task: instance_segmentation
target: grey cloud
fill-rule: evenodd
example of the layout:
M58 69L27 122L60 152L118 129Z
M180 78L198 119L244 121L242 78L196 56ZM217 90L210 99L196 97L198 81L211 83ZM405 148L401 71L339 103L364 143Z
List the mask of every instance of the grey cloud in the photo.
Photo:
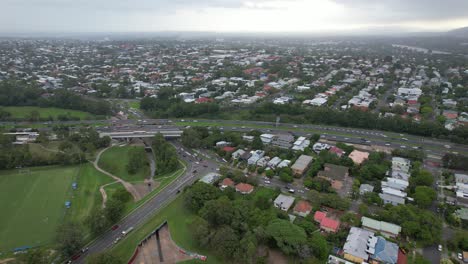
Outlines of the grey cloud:
M403 22L410 21L433 20L448 20L462 18L468 18L468 0L332 0L335 2L346 7L348 9L356 14L354 19L369 22Z
M67 10L69 9L95 11L120 11L124 12L137 11L139 12L146 11L150 12L161 11L165 12L170 11L176 11L179 9L189 9L194 10L206 8L248 8L245 0L0 0L0 6L11 8L17 7L22 8L46 8ZM261 3L268 2L268 0L257 0L251 2L256 2Z

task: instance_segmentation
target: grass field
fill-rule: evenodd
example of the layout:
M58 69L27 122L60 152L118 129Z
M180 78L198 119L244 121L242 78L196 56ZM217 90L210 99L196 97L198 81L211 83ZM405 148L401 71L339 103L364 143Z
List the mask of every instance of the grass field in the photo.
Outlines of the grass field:
M41 245L50 243L53 239L56 228L62 220L66 209L64 205L65 201L69 199L69 194L71 190L71 183L78 170L77 166L64 167L57 166L41 167L31 168L29 173L19 174L17 170L0 171L0 212L2 212L0 219L0 252L10 250L16 247Z
M5 111L10 112L13 118L24 119L28 118L31 114L32 111L37 111L41 118L47 118L50 116L56 120L58 115L68 115L82 119L91 119L94 117L92 114L82 111L73 110L57 108L45 108L29 106L22 106L20 107L3 107L2 109Z
M177 244L177 245L187 250L208 256L207 261L204 262L200 261L189 261L183 263L223 263L208 251L200 249L196 244L196 242L192 237L190 228L195 215L186 210L183 205L183 200L180 196L159 212L149 221L128 235L125 239L120 242L111 250L124 261L128 260L133 253L138 243L143 239L157 227L167 219L172 238Z
M104 152L102 154L99 161L99 166L103 169L125 180L131 182L138 181L142 181L146 178L150 176L150 170L148 162L134 174L129 174L126 167L129 161L129 157L128 153L130 149L135 148L139 148L143 149L143 147L131 146L115 146L108 149Z
M78 176L76 180L78 188L72 192L72 198L69 200L72 202L72 206L69 210L66 215L66 219L78 222L83 222L86 217L90 214L91 210L97 206L100 207L102 202L102 197L99 191L99 187L102 185L113 182L113 179L97 171L91 163L83 164L79 171Z
M140 109L140 102L138 101L129 101L129 105L131 108Z
M2 213L0 220L0 252L6 252L16 247L25 246L46 245L52 243L55 233L56 227L65 220L69 220L82 223L94 207L101 206L102 199L99 189L101 185L112 182L111 178L94 169L92 163L86 163L79 166L55 166L30 168L31 174L19 174L17 170L0 171L0 209ZM70 209L65 209L64 201L71 201L72 205ZM72 182L76 182L79 187L73 191L71 187Z

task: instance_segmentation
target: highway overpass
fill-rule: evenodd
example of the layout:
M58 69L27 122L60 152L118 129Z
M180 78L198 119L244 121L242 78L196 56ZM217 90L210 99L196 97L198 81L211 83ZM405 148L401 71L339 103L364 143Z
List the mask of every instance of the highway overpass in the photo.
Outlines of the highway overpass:
M158 133L162 134L165 138L176 138L181 137L183 131L179 130L175 130L171 129L172 130L166 130L162 129L162 130L140 131L118 131L104 132L100 132L99 135L101 137L108 136L113 139L119 139L140 138L149 138L153 137Z

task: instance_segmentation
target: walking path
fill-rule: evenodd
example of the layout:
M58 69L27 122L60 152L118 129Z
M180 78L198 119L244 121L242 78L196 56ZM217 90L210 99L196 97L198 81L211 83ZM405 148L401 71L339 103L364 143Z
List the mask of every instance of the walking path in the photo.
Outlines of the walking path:
M107 176L111 177L118 182L120 182L125 188L133 197L135 202L143 198L140 194L132 184L127 182L120 178L100 168L98 164L101 154L109 148L110 147L107 147L99 152L96 157L95 162L94 160L93 164L96 169L102 173L107 175ZM107 199L107 194L106 197Z
M101 186L100 186L99 190L102 196L102 208L105 208L107 200L107 194L104 188L107 186L111 185L112 184L119 183L116 181L114 182L108 183Z

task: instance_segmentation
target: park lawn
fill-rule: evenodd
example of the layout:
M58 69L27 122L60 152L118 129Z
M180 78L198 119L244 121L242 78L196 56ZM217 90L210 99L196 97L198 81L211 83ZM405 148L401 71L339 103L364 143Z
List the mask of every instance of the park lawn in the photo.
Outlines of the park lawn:
M186 263L222 263L222 261L213 256L209 251L201 249L197 246L196 242L191 234L191 224L196 216L187 210L183 205L183 200L182 196L178 196L175 200L171 202L148 221L142 225L138 227L124 239L110 250L118 256L118 257L125 261L131 257L139 242L142 240L165 221L168 221L171 236L178 246L183 248L183 249L207 256L207 261L197 261L183 262Z
M94 208L102 206L102 197L99 188L102 185L113 182L114 180L108 176L96 170L90 162L80 165L78 176L73 179L77 184L77 189L72 191L72 197L70 200L72 203L72 207L67 212L66 219L77 222L82 223Z
M51 116L55 121L59 115L68 115L78 118L82 120L87 119L93 119L95 115L82 111L75 110L65 109L50 107L44 107L46 108L31 106L9 106L7 107L3 107L2 109L7 112L11 113L12 117L20 119L26 119L30 116L32 111L36 111L39 113L40 117L45 119Z
M5 252L17 247L26 246L46 245L51 243L54 237L56 228L62 221L66 210L64 205L65 201L70 200L71 183L78 170L78 166L49 166L47 167L34 167L29 169L30 173L19 173L20 170L10 170L0 171L0 210L3 214L0 218L0 252Z
M129 174L126 167L129 162L129 157L128 153L130 149L135 148L139 148L144 149L144 146L113 146L102 153L99 162L100 167L108 172L113 174L122 179L129 182L142 181L150 176L150 171L149 162L148 162L134 174Z
M129 101L129 106L132 108L136 109L140 109L140 101Z

